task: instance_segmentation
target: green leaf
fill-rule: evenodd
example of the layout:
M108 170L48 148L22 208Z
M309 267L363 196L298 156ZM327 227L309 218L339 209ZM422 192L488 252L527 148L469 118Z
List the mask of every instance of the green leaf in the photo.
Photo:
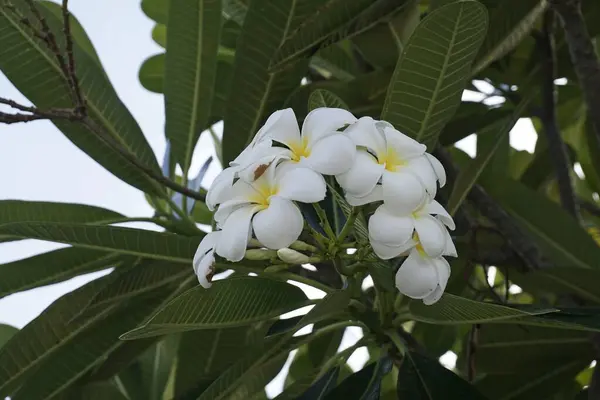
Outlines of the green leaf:
M331 369L321 376L317 382L316 382L307 390L301 395L297 397L297 400L320 400L324 399L327 394L335 387L339 375L340 369L339 367L334 367L336 368Z
M32 21L37 21L25 2L17 2L10 6L6 3L0 4L0 40L3 44L0 53L0 69L22 94L36 106L42 109L59 108L70 108L74 106L70 96L67 82L54 55L47 49L45 44L20 22L20 14ZM82 93L87 106L89 117L109 136L127 151L138 158L141 163L160 174L160 169L151 148L137 123L117 95L104 72L95 60L75 42L73 52ZM54 124L77 146L114 175L141 190L163 195L164 190L155 182L115 151L94 133L78 122L57 119ZM63 46L62 21L45 7L37 6L57 40L61 49Z
M511 271L510 276L510 280L524 289L529 292L538 293L550 293L559 295L564 294L576 295L589 301L600 304L600 270L596 269L565 267L555 267L523 273L519 271Z
M31 257L0 265L0 298L18 292L63 281L82 274L120 266L123 260L116 254L86 249L72 248L66 248L45 253Z
M477 57L472 73L474 75L478 74L493 62L502 58L516 47L531 32L539 18L547 8L547 2L538 0L509 0L496 3L495 7L489 10L490 24L485 40Z
M246 15L249 1L245 0L223 0L223 13L226 18L235 22L240 25L243 25Z
M268 0L255 0L250 3L236 51L233 76L230 83L235 90L230 93L225 111L223 141L223 161L227 164L235 158L249 142L260 126L270 113L282 107L283 102L294 89L300 86L300 82L306 73L308 60L302 60L283 71L275 73L268 72L270 61L285 38L291 32L293 19L297 17L296 0L283 0L275 2Z
M152 92L162 94L164 91L164 83L165 61L165 54L161 53L147 58L141 65L138 76L140 82L144 88Z
M175 299L155 315L144 325L123 335L122 338L126 340L135 339L171 333L188 331L192 330L226 328L241 326L275 317L305 305L306 295L298 288L283 282L255 277L239 277L219 281L214 283L209 291L199 286L186 292Z
M533 368L546 365L561 365L576 359L588 359L593 351L593 346L589 338L589 333L557 329L551 329L543 327L510 325L482 325L478 333L477 355L474 360L477 372L491 374L511 374L528 372Z
M346 41L341 42L319 50L310 60L310 67L315 69L325 76L329 76L344 81L348 81L353 79L360 73L353 54L351 54L351 48Z
M168 336L143 354L139 361L141 369L142 383L143 387L149 392L148 400L162 400L166 395L167 384L172 371L174 367L174 363L176 359L179 345L179 337L175 336Z
M167 24L168 15L169 11L169 0L141 0L141 7L144 13L151 19L159 23L163 24Z
M221 33L221 0L170 0L167 29L167 41L169 45L166 55L165 66L165 81L164 85L166 117L166 137L170 140L173 155L182 168L185 177L190 167L193 151L201 133L208 125L215 88L215 80L217 73L217 57Z
M7 324L0 324L0 348L14 336L19 330L19 329Z
M399 370L397 384L397 393L399 398L404 399L419 399L438 400L447 399L450 394L455 399L468 400L483 400L486 398L478 392L476 388L449 370L440 365L438 361L432 359L413 351L406 351L405 357Z
M97 223L114 221L123 219L125 216L117 212L100 207L80 204L17 200L0 200L0 225L15 222L26 222L30 221L45 222Z
M477 157L471 162L469 166L461 171L455 181L453 187L452 192L448 201L447 209L450 215L454 215L490 161L519 119L524 111L528 106L533 96L527 94L519 103L511 116L501 120L479 132L479 135L493 135L493 137L487 142L488 146L477 153Z
M55 349L24 382L14 397L35 400L50 399L62 393L93 368L95 364L102 361L111 353L123 344L118 338L119 334L142 322L158 307L162 304L169 292L162 292L153 298L149 298L117 308L107 313L97 322L78 329L76 334L72 332L69 339ZM40 355L48 355L49 351L45 354ZM72 321L69 326L73 325Z
M532 235L544 255L548 257L558 267L600 268L600 249L589 234L566 212L557 204L548 199L544 195L533 191L518 182L508 179L504 176L493 175L493 179L486 179L482 182L487 192L514 218L516 222Z
M97 226L78 224L69 224L51 223L25 222L0 225L0 235L8 235L24 239L37 239L69 244L79 247L95 250L102 250L110 252L190 264L201 237L187 237L180 235L113 226Z
M341 108L342 109L348 110L348 106L336 95L326 90L322 89L318 89L311 93L309 99L308 106L309 112L316 108L323 107Z
M275 70L301 57L309 55L316 49L329 43L333 43L360 33L369 29L404 7L408 1L399 1L393 2L381 0L357 0L350 2L343 0L327 0L321 2L310 15L299 24L296 30L289 33L274 56L271 65L271 69Z
M492 399L507 400L549 399L561 389L565 388L565 383L574 380L576 375L591 363L591 358L588 360L571 360L558 364L539 365L537 368L532 368L525 372L517 374L506 374L488 375L484 377L476 383L476 387L483 393Z
M484 129L502 119L511 115L513 111L511 105L507 105L497 108L490 108L483 103L473 102L462 102L456 112L454 116L443 129L439 137L439 143L443 146L447 146L453 144L466 137L474 133L483 131Z
M93 296L86 306L86 309L94 309L129 300L135 297L152 291L162 286L172 284L176 284L187 277L193 276L193 272L188 265L166 263L165 261L144 260L131 267L111 274L109 282Z
M433 11L418 25L405 47L394 72L383 109L381 118L391 123L402 132L424 143L431 149L437 141L439 133L455 112L460 103L461 96L470 72L471 65L485 35L487 24L487 15L485 7L476 1L460 1L443 6Z
M341 399L347 399L351 398L363 400L378 400L381 387L381 379L392 369L392 361L387 356L374 363L369 364L359 371L351 375L342 381L339 386L332 390L325 398L330 400Z
M239 360L240 356L253 347L261 347L265 330L250 326L242 327L204 330L184 333L181 338L177 362L177 370L175 384L175 398L195 398L214 380L229 367ZM201 368L189 368L189 366L200 362Z
M411 318L417 321L442 325L486 323L495 322L502 322L521 317L526 317L548 313L554 311L553 309L525 311L501 305L489 303L480 302L457 296L445 293L439 301L432 305L428 306L419 301L411 301L410 308Z
M166 25L162 24L156 24L153 29L151 35L153 40L160 46L164 48L166 48L167 41L166 30Z
M108 399L115 400L129 400L114 384L106 382L101 383L95 383L83 386L84 387L76 387L69 391L68 396L75 396L75 398L82 400L104 400Z

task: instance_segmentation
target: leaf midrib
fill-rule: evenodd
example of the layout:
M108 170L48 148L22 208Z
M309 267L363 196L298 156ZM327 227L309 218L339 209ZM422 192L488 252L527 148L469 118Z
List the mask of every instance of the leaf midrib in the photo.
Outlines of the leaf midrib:
M479 349L488 348L498 348L502 347L523 346L551 345L560 344L564 344L571 343L569 344L580 343L589 343L589 339L585 337L581 337L577 338L566 338L544 339L540 339L538 338L530 340L514 341L501 342L485 343L479 345Z
M419 130L416 135L416 140L422 141L422 136L429 123L430 118L437 99L439 95L440 88L444 79L441 79L446 76L446 71L448 67L448 63L451 56L455 44L458 27L462 18L464 7L462 4L460 7L459 13L455 21L452 37L448 46L443 65L436 81L436 85L433 92L422 123Z
M102 121L104 127L108 130L112 137L128 150L132 154L136 154L134 152L116 131L114 126L108 121L102 113L100 113L98 108L94 103L90 101L88 96L82 90L82 94L86 102L86 105L92 108L96 117ZM63 81L63 84L66 84L62 75L62 71L43 49L28 35L21 28L18 23L12 20L8 13L4 12L3 13L6 19L21 33L22 37L26 39L48 62L51 66L61 77Z
M197 46L196 63L194 83L192 106L192 111L188 133L188 140L186 146L186 150L184 164L184 180L186 186L188 178L187 175L190 167L193 150L192 146L195 133L197 129L197 120L199 96L200 84L202 69L203 34L203 30L206 25L203 20L204 4L204 0L200 0L198 9L199 23L197 39Z

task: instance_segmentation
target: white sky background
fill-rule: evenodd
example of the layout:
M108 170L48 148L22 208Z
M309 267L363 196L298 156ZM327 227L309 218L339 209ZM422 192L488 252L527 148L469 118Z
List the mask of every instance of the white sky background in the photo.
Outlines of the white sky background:
M141 192L114 177L76 147L49 122L41 121L24 124L0 125L0 199L16 199L79 203L101 206L131 216L151 216L152 211ZM140 125L160 163L165 149L163 96L148 92L138 82L138 68L148 56L161 52L161 48L153 42L150 35L154 23L141 12L139 1L106 0L95 2L83 0L71 0L70 5L73 13L85 28L93 43L116 91ZM0 300L0 322L22 327L36 316L59 296L78 287L99 274L91 274L62 283L12 295ZM0 244L0 263L9 262L60 247L55 244L39 241L27 240L13 243ZM515 148L533 151L536 136L530 121L521 119L511 134L511 143ZM203 135L196 150L191 175L195 174L200 165L214 151L209 135ZM28 104L26 100L0 72L0 96ZM475 136L464 139L460 147L473 155L475 148ZM214 162L206 178L212 179L219 170Z

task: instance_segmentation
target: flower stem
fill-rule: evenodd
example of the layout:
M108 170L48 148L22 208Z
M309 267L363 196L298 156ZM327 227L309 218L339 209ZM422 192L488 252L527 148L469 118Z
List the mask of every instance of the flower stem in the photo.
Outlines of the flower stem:
M343 242L347 236L354 225L354 222L359 212L359 208L357 207L353 207L351 212L348 218L337 239L337 243L339 244L343 243Z
M336 236L328 220L325 212L323 208L317 203L313 203L313 206L327 235L328 235L330 240L331 238L332 240L336 238Z

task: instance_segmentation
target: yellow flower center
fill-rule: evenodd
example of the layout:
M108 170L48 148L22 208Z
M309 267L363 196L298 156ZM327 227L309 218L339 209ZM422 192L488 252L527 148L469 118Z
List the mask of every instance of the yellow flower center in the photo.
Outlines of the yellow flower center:
M413 239L416 243L415 247L418 252L422 257L426 256L425 250L424 249L420 241L419 234L418 236L417 232L414 232L412 237Z
M259 179L252 185L256 192L249 200L253 203L257 204L261 209L265 209L269 207L270 203L271 196L276 195L279 189L276 185L269 185L266 180Z
M310 149L308 149L308 141L307 137L302 137L300 141L295 143L290 143L289 147L292 152L292 158L291 160L295 162L299 162L302 157L308 158L310 154Z
M403 166L406 165L406 161L405 161L390 147L388 147L385 155L381 156L378 160L379 165L384 165L385 169L391 172L395 172L396 171Z

